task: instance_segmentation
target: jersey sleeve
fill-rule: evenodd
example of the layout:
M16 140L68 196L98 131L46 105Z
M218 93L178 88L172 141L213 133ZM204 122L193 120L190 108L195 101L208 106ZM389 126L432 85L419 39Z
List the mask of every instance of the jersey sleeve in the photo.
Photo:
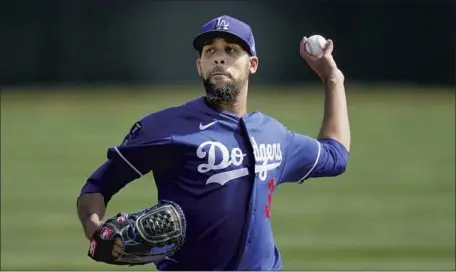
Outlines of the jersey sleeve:
M126 165L140 177L151 171L154 167L158 166L163 158L164 160L172 142L172 137L166 129L166 126L161 125L161 120L152 116L149 116L135 123L130 130L120 145L108 148L107 159L123 163Z
M167 158L166 153L171 155L169 150L172 145L172 138L164 126L160 125L160 120L149 116L135 123L125 137L120 145L108 148L107 155L107 160L100 166L93 173L87 180L80 194L91 193L99 193L103 195L105 199L105 204L107 204L114 194L115 194L129 183L148 173L157 167L163 165Z
M285 160L280 182L294 182L301 183L310 178L337 176L344 172L348 161L348 151L339 143L332 139L317 139L291 131L287 131L286 136L286 140L287 144L284 159Z

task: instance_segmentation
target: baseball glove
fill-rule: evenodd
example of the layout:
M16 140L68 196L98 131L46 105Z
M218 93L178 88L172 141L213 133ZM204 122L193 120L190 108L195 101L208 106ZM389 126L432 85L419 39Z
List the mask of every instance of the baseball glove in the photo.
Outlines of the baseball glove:
M183 212L179 206L172 202L163 201L153 207L134 213L120 213L115 216L105 221L95 233L91 239L88 254L89 257L96 261L114 265L139 265L153 263L170 257L181 247L185 239L186 222Z

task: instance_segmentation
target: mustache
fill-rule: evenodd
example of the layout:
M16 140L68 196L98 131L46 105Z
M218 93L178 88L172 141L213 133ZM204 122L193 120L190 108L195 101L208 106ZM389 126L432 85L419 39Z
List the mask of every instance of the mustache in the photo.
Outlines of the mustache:
M217 75L224 75L229 77L232 78L231 74L227 73L224 68L220 66L216 66L215 68L211 70L210 75L210 76Z

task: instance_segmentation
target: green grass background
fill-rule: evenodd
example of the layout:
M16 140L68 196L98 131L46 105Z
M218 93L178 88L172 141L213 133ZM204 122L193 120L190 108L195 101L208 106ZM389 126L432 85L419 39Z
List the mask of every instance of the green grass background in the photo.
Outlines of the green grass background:
M422 89L403 86L369 85L347 86L352 133L352 149L348 171L341 177L307 181L304 185L286 184L279 187L272 202L272 216L275 238L283 257L285 270L319 270L449 270L455 267L455 208L454 198L455 132L454 91L437 88ZM14 90L2 90L1 105L1 269L122 270L150 270L154 267L113 267L93 262L85 255L88 247L76 215L76 198L85 180L99 164L104 161L107 148L120 143L124 135L138 118L167 106L178 105L200 94L200 89L193 87L101 86L86 86L48 87L46 92ZM323 94L318 86L268 87L252 87L248 110L260 110L273 116L292 129L313 136L317 135L321 123ZM156 203L156 192L150 175L131 184L113 199L108 209L108 216L123 210L136 210Z

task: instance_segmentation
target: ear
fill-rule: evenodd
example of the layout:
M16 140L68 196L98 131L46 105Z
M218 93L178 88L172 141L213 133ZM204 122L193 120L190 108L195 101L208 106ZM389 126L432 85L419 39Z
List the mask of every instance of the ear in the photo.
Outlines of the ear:
M201 60L199 57L196 61L197 70L198 74L201 78L202 75L201 66Z
M253 57L249 57L250 67L249 65L249 70L250 74L254 74L257 70L258 69L259 61L258 57L254 56Z

